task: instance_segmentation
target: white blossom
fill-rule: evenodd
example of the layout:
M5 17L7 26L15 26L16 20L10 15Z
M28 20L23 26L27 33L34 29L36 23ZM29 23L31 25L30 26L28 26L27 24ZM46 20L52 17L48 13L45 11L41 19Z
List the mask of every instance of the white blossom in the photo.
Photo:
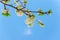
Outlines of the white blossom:
M35 16L30 16L32 17L27 17L26 21L25 19L25 23L26 25L27 23L28 27L33 26L35 20Z
M1 10L3 11L1 12L5 14L9 12L8 11L7 9L3 9L5 10Z
M23 16L24 12L20 10L16 10L17 17L18 16ZM19 6L15 6L19 9L23 8L20 6Z
M17 13L16 11L17 16L23 16L24 13L22 11L18 11Z
M5 9L3 10L2 11L2 15L6 16L10 16L9 11L10 10Z

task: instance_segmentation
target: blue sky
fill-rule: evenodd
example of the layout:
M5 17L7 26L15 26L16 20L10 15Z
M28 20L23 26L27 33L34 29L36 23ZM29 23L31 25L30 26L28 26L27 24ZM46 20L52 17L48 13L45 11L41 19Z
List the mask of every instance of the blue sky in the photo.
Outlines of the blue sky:
M37 19L42 21L45 25L44 29L43 27L42 29L39 25L38 27L37 20L35 22L33 27L29 29L28 29L26 24L24 23L26 18L26 15L22 16L23 17L18 17L16 14L14 9L10 7L6 7L10 9L10 12L11 16L9 17L5 17L1 15L1 9L3 9L3 6L0 2L0 40L60 40L60 0L27 0L28 2L26 8L32 10L38 10L40 8L44 11L49 11L47 10L52 9L53 12L51 16L46 15L42 16L40 16L36 15L36 13L33 13L37 16L36 17ZM11 2L9 3L13 4L13 1L11 0Z

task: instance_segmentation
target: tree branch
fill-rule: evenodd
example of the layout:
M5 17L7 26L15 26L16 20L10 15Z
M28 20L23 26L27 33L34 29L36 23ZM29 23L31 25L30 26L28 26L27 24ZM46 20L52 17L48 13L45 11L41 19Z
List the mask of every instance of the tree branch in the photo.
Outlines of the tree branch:
M0 2L3 4L9 6L18 10L20 10L15 7L9 4L3 3L1 0Z
M30 15L25 12L27 12L38 13L38 11L31 11L23 10L21 10L25 8L18 9L17 7L16 7L12 5L4 3L1 1L0 2L3 4L9 6L15 9L19 10L23 12L27 15ZM47 12L42 12L45 14L47 14Z
M6 9L6 5L4 3L4 9Z

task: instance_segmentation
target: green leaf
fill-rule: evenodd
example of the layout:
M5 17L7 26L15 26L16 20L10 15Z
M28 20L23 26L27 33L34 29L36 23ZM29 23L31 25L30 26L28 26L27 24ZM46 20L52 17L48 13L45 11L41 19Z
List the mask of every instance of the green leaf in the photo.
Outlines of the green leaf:
M30 16L35 17L35 15L33 14Z
M28 14L28 18L35 18L35 15L33 14L29 15Z
M45 14L43 13L38 13L39 16L43 16Z
M8 13L2 13L3 16L12 16Z
M28 26L32 26L32 24L28 24Z
M33 26L33 23L27 25L29 29L30 28Z

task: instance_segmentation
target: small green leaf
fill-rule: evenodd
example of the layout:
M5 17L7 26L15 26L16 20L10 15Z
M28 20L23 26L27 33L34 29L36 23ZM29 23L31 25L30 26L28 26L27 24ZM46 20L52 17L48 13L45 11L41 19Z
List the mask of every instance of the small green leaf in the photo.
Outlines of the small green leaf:
M43 16L45 14L43 13L38 13L39 16Z
M33 14L29 15L28 14L28 18L35 18L35 15Z
M30 28L33 26L33 23L27 25L29 29Z
M12 16L8 13L2 13L3 16Z
M28 24L28 26L31 26L33 24Z
M35 17L35 15L33 14L30 16Z

